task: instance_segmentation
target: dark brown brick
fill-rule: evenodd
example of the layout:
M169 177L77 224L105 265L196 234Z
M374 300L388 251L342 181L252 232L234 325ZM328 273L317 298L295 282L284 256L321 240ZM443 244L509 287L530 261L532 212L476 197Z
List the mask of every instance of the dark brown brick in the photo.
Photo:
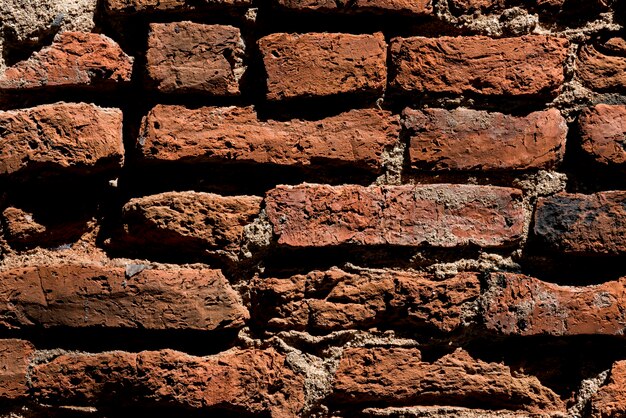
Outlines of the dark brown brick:
M554 251L571 254L598 254L611 255L622 254L626 252L626 191L608 191L589 195L564 193L550 197L539 199L534 220L534 233L542 242Z
M431 0L357 0L349 2L340 2L332 0L277 0L279 6L284 9L300 11L315 11L327 13L398 13L398 14L419 16L432 14L433 9Z

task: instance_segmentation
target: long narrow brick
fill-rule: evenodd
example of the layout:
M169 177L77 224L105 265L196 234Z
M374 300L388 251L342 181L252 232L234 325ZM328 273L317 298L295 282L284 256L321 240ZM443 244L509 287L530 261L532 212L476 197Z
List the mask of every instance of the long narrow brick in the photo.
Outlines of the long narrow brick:
M479 405L484 408L497 409L525 410L531 412L554 411L564 411L564 404L553 391L545 387L534 377L512 375L510 369L502 364L485 362L474 359L466 352L460 349L433 362L429 362L421 359L421 352L415 348L396 348L353 348L345 349L337 370L332 395L334 401L345 404L383 402L391 406L411 404L471 406Z
M363 167L375 172L382 171L381 156L386 147L390 147L398 141L399 133L398 119L386 111L371 109L352 110L338 115L314 121L294 119L289 121L261 120L252 107L206 107L191 109L180 106L169 106L159 105L152 109L142 123L139 146L142 157L147 161L175 161L192 163L207 162L235 162L289 166L322 166L331 164Z
M619 168L626 166L626 106L622 105L613 105L599 104L593 107L584 109L580 115L578 121L579 125L582 150L594 160L606 167Z
M564 193L550 197L539 199L534 219L534 233L544 245L555 251L572 254L600 254L611 255L622 254L626 252L626 192L620 191L608 191L589 195Z
M429 109L419 110L405 109L404 114L404 125L409 129L410 141L409 155L413 167L420 169L449 170L503 170L550 169L560 164L564 156L567 131L567 124L558 110L554 109L532 113L523 117L466 109L447 110L443 109Z
M244 226L252 222L259 215L262 198L253 196L222 196L210 193L192 192L167 192L155 195L132 199L123 208L123 220L125 225L126 239L132 244L146 248L169 251L173 249L184 252L237 252L241 242Z
M154 23L150 25L150 33L148 38L147 65L147 73L152 85L159 91L167 93L203 93L219 96L232 96L240 94L239 81L245 70L243 60L244 46L239 29L231 26L221 25L205 25L186 21L174 23Z
M553 95L564 80L564 65L567 54L568 40L561 38L539 35L496 39L482 36L449 37L429 38L424 37L396 38L392 40L390 49L392 65L390 88L406 93L428 93L463 94L472 93L486 95L509 96L528 95Z
M113 352L97 354L63 354L50 361L35 365L30 374L32 393L37 400L48 404L82 406L102 405L113 401L118 405L170 406L193 410L221 411L228 410L234 413L255 414L276 417L300 417L305 403L304 377L291 370L285 355L270 349L234 349L209 357L197 357L170 350L141 352L137 354L124 352Z
M16 339L2 339L0 342L0 400L12 400L24 398L28 395L28 367L35 352L33 345L27 341Z
M577 61L577 73L584 85L594 90L604 92L626 89L626 51L610 47L623 42L622 38L614 38L604 45L604 51L600 50L594 45L584 45L580 50ZM613 40L613 44L609 43Z
M513 245L521 239L523 234L524 212L521 201L521 192L516 189L486 186L440 184L432 185L374 186L370 187L313 185L279 186L266 194L266 210L279 244L295 247L317 247L347 244L360 245L428 246L446 248L470 245L488 248L493 248Z
M347 2L331 0L278 0L278 5L284 9L302 12L309 11L314 11L328 13L396 13L405 15L418 16L431 15L433 11L432 0L419 0L415 1L407 0L358 0Z
M384 91L386 80L386 43L382 33L371 35L360 35L329 33L315 33L299 34L276 33L261 38L258 42L267 76L267 99L278 100L308 97L320 97L351 93L356 94L379 95Z
M124 153L122 137L122 115L121 110L102 108L89 104L56 103L51 105L44 105L33 108L0 112L0 175L8 175L31 172L47 168L89 172L119 168L122 164Z
M57 264L48 266L17 268L0 273L0 325L10 328L45 327L92 327L164 329L215 330L237 329L243 326L249 315L236 294L220 271L210 269L142 270L146 266L130 264L126 269L119 267L105 267L70 264Z
M428 327L434 330L446 332L453 331L462 324L464 311L469 310L472 301L476 300L480 292L480 283L475 273L461 273L447 280L437 281L430 275L408 271L368 271L349 273L335 268L327 271L315 271L305 275L297 275L287 279L259 278L254 280L252 286L252 300L257 322L275 329L323 331L331 331L355 328L366 328L397 323L403 326L418 327Z
M489 329L507 335L520 335L524 336L537 335L564 336L575 335L623 335L626 328L626 278L592 286L562 286L546 282L519 274L505 273L491 273L488 289L481 297L481 303L485 326Z
M590 418L616 418L626 416L626 361L622 360L614 362L611 368L609 376L604 385L600 387L598 391L594 393L590 400L589 415Z
M120 47L111 39L103 35L84 32L64 32L49 46L35 53L31 57L8 68L0 76L0 91L22 91L30 89L56 88L60 87L85 88L96 88L111 87L117 84L130 82L132 73L133 59L124 53Z
M104 7L107 12L113 14L132 15L138 13L178 12L193 12L213 9L218 8L242 7L251 6L252 0L104 0Z

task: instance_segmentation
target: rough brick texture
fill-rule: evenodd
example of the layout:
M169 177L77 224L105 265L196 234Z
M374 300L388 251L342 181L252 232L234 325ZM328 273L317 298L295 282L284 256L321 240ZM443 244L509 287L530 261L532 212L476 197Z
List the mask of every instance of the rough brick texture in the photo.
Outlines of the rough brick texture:
M111 401L124 405L136 402L146 405L182 406L186 409L207 409L216 408L249 413L268 413L277 417L296 417L304 406L304 378L291 370L284 356L272 349L236 349L210 357L195 357L171 350L155 351L145 351L137 354L124 352L113 352L98 354L63 354L46 363L36 365L31 372L31 383L35 397L42 401L80 406Z
M390 82L391 87L399 91L409 93L437 93L460 94L473 93L487 95L531 95L554 94L564 80L564 63L567 53L568 42L561 38L535 35L518 38L494 39L480 36L468 37L451 37L429 38L424 37L396 38L392 40L390 49L393 72Z
M535 377L513 376L508 368L502 364L488 363L473 359L468 353L460 349L433 362L423 361L419 350L414 348L355 348L345 350L336 373L336 378L333 388L336 402L376 402L385 401L393 404L420 403L457 405L470 404L478 404L496 409L521 409L533 412L564 410L564 405L555 393L541 385Z
M349 273L336 268L324 272L315 271L305 275L297 275L287 279L258 279L252 284L256 295L254 302L257 318L271 327L281 329L332 331L353 328L366 328L380 325L397 323L415 327L428 327L442 331L453 331L463 323L463 316L471 307L471 303L479 296L480 286L477 276L472 273L463 273L447 280L437 281L431 276L408 271L370 271Z
M0 342L0 363L2 366L0 370L0 400L13 400L26 397L28 389L27 380L28 368L31 359L35 351L33 345L26 341L15 339L2 339Z
M342 12L347 13L365 13L367 12L380 14L385 13L394 13L410 15L428 15L432 13L433 9L431 0L420 0L416 1L398 0L358 0L351 2L341 2L325 0L278 0L278 4L283 8L290 10L305 11L314 11L330 13Z
M278 121L260 119L252 107L205 107L197 109L190 109L179 106L156 106L143 121L140 139L140 149L143 158L148 161L176 161L189 163L220 162L267 164L285 166L323 166L332 164L363 167L375 172L382 171L382 153L398 142L399 126L397 119L388 112L371 109L354 110L316 121L300 120Z
M534 112L525 117L517 117L496 113L466 109L458 109L451 111L440 109L430 109L420 110L406 109L404 123L411 133L409 150L411 163L415 168L441 170L503 170L548 169L556 166L563 160L567 130L566 122L557 109L538 112Z
M387 46L383 35L379 33L372 35L360 35L317 33L299 35L280 33L267 36L259 40L259 47L262 55L264 67L267 74L267 99L272 100L280 100L307 97L320 97L347 93L377 95L383 93L386 82L386 54Z
M148 40L147 65L148 76L159 91L169 93L191 93L200 92L220 96L231 96L240 94L239 81L245 69L243 62L244 46L239 29L231 26L219 25L204 25L191 22L179 22L177 23L152 24Z
M34 54L29 58L14 65L0 75L0 91L13 90L21 91L29 89L68 87L97 88L111 87L117 84L130 82L133 64L133 59L124 53L120 47L111 39L103 35L80 32L64 32L51 45Z
M126 268L73 265L57 265L11 269L1 273L0 298L4 301L0 308L0 323L3 327L18 328L34 326L45 327L104 327L119 328L212 330L240 328L248 317L247 311L242 305L237 295L219 270L202 269L154 270L139 264L129 264Z
M623 335L626 324L626 318L623 313L626 302L626 278L593 286L560 286L523 275L508 273L492 273L489 280L489 289L482 298L483 315L486 327L500 333L519 335L549 335L553 336L570 335Z
M0 416L28 418L110 417L445 418L626 418L626 262L626 37L626 1L611 0L0 0L0 334Z
M572 254L603 254L608 255L623 254L626 250L626 237L624 233L626 226L626 192L618 191L609 191L589 195L564 193L547 198L543 198L538 201L534 222L534 233L540 240L552 250Z
M0 112L0 131L2 138L0 145L0 175L11 175L32 172L44 169L71 169L83 172L119 168L123 162L124 152L122 140L122 114L120 110L102 108L88 104L57 103L52 105L44 105L28 109Z
M610 105L600 104L590 108L584 109L579 117L579 124L581 139L581 146L584 152L588 154L594 160L606 167L619 168L623 168L626 164L626 150L625 146L626 138L626 106L622 105Z
M462 185L402 186L368 187L350 186L301 185L297 186L281 186L269 192L266 198L267 214L280 244L296 247L315 247L347 244L358 245L430 246L448 248L470 245L482 247L501 247L513 244L520 239L523 231L524 216L521 201L521 194L517 189Z
M208 193L190 192L169 192L160 194L133 199L124 205L123 209L126 237L132 244L143 247L169 250L180 247L180 251L217 252L224 251L237 252L240 246L244 226L252 222L259 215L261 198L252 196L222 196Z

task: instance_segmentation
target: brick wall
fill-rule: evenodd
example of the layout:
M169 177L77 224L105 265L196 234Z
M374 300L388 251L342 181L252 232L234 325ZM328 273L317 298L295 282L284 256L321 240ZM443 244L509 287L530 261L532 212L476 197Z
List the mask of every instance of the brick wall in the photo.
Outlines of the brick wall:
M4 0L0 10L0 417L324 417L601 418L626 416L626 49L624 4L618 0L38 0Z

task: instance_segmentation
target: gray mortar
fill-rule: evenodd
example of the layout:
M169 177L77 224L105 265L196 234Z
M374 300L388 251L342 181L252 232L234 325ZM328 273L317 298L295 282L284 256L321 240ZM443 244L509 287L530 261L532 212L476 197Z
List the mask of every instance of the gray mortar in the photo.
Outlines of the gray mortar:
M525 412L503 411L493 411L469 409L468 408L447 406L421 406L419 407L401 407L379 408L366 408L363 412L364 417L382 417L405 418L564 418L567 416L561 413L547 414L532 414Z
M265 209L262 209L257 218L251 223L245 226L244 229L241 248L241 255L242 259L251 259L255 253L266 249L272 245L273 241L273 228L267 216Z
M383 173L372 183L375 185L398 185L402 184L402 174L404 167L405 158L407 150L407 146L405 142L401 140L399 140L392 146L385 148L381 156L381 164L383 168Z
M572 407L568 409L568 418L583 418L585 410L591 399L606 382L609 375L609 370L605 370L596 376L582 381L575 398L576 402Z

